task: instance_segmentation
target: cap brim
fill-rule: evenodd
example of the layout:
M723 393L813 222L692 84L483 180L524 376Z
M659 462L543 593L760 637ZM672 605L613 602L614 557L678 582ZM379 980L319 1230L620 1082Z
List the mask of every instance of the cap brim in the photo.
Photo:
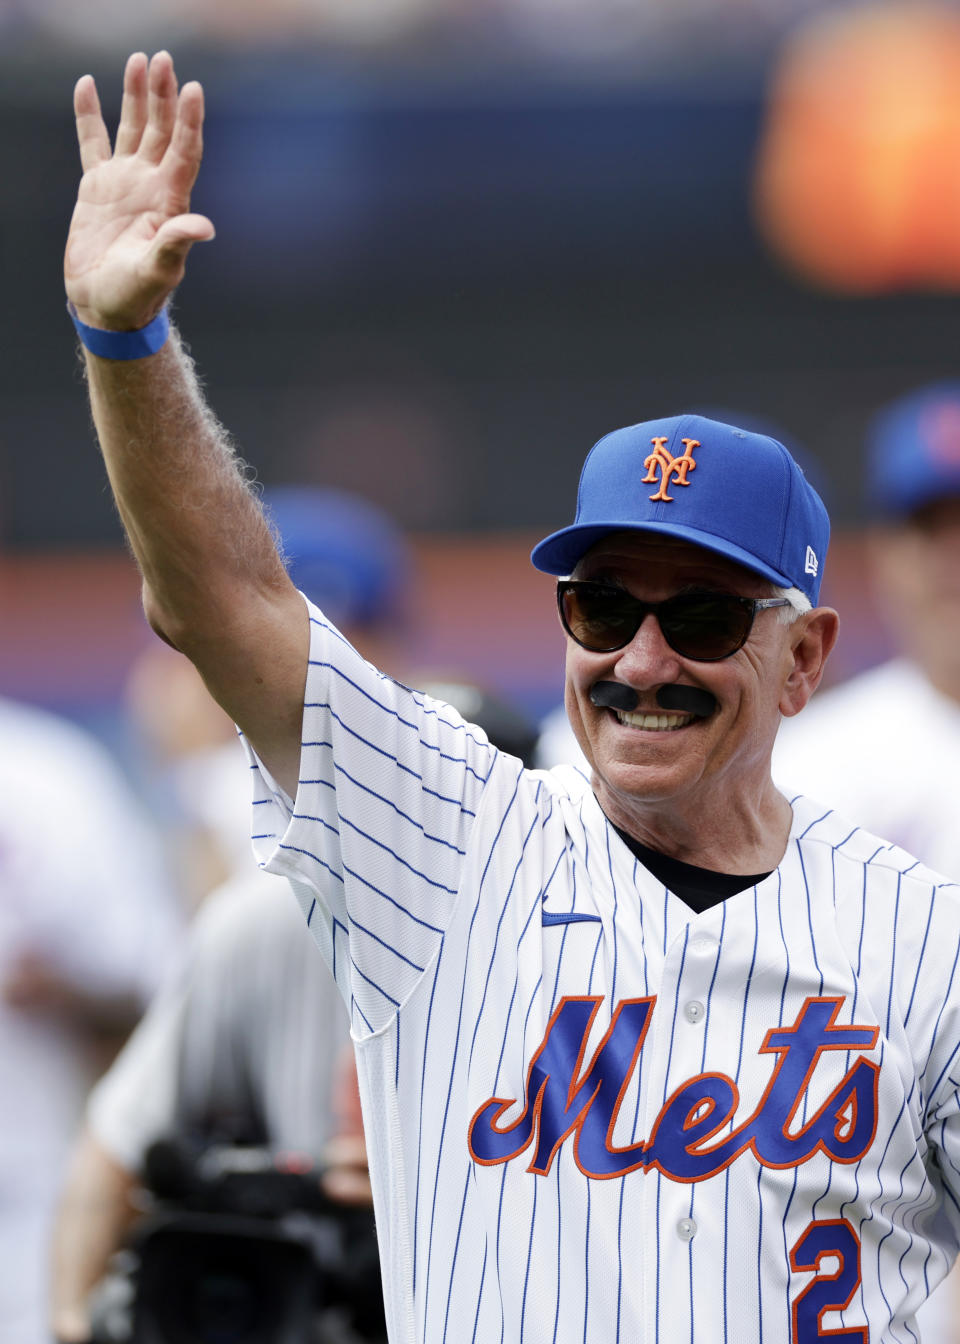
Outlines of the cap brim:
M781 571L727 540L691 527L663 522L617 522L605 524L572 525L548 536L532 550L531 559L534 566L543 572L561 577L572 573L580 559L599 541L615 532L633 532L662 535L679 539L734 561L750 571L782 587L791 588L794 582Z

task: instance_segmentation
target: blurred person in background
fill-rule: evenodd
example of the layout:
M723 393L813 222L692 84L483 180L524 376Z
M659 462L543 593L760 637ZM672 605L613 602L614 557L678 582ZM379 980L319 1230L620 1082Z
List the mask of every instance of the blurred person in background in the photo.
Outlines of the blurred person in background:
M874 523L865 541L870 577L880 612L897 649L896 657L816 696L802 720L785 724L774 755L775 775L786 784L812 792L870 830L893 841L939 871L960 880L960 815L955 794L955 766L960 754L960 383L926 387L891 404L876 417L868 432L867 490Z
M87 1296L138 1214L136 1199L147 1151L157 1141L173 1135L202 1144L255 1144L317 1155L332 1133L331 1074L349 1035L342 1001L309 939L302 939L302 919L283 881L250 868L249 771L232 722L208 693L191 662L159 641L146 649L131 671L127 698L133 724L145 750L144 772L148 793L152 784L187 905L198 910L183 962L172 968L151 1009L91 1098L86 1125L75 1144L56 1225L50 1314L57 1339L82 1341L91 1335ZM293 582L314 599L330 604L359 648L398 662L408 634L405 602L414 564L406 538L388 516L360 496L337 490L289 484L266 491L265 501Z
M89 1087L136 1021L180 947L182 916L166 878L160 845L116 762L96 740L72 723L25 704L0 699L0 1033L0 1336L6 1344L46 1344L47 1249L55 1202L70 1145Z
M190 931L186 958L164 985L123 1050L91 1094L85 1124L74 1147L54 1229L50 1302L51 1327L56 1340L71 1344L91 1339L90 1296L145 1208L142 1197L151 1147L165 1142L198 1155L210 1148L250 1147L302 1155L316 1163L334 1132L332 1082L335 1066L350 1042L345 1007L316 949L303 935L303 918L284 883L254 869L229 881L205 898Z
M248 874L251 860L249 829L245 821L249 803L249 774L234 724L209 694L191 662L164 643L151 639L131 669L126 690L128 714L141 751L143 787L164 826L173 864L188 907L194 910L207 894L237 872ZM412 632L406 607L413 562L408 543L393 520L364 497L342 490L290 484L266 489L263 501L282 543L288 569L295 586L329 604L349 637L371 661L385 660L389 666L405 665Z
M890 660L814 697L801 719L784 722L773 755L774 777L786 793L811 793L874 833L888 838L930 866L960 881L960 814L955 785L956 764L960 757L960 382L926 386L890 404L875 417L867 434L867 500L874 521L866 540L868 579L898 652ZM960 1272L955 1268L917 1315L927 1344L952 1344L959 1339Z
M284 880L250 871L236 876L206 900L194 923L185 964L170 978L111 1069L94 1090L62 1194L55 1233L51 1321L55 1338L65 1344L85 1344L91 1337L91 1298L141 1213L144 1172L152 1144L171 1140L197 1147L248 1145L301 1156L326 1167L326 1189L331 1198L369 1209L368 1249L374 1246L372 1207L354 1061L344 1004L314 942L303 936L303 917ZM480 724L495 743L529 764L536 737L536 727L516 707L470 682L413 678L430 696L441 697ZM379 1338L384 1326L378 1308L360 1322L358 1339ZM338 1341L347 1344L355 1324L348 1315L345 1323L337 1317ZM305 591L322 596L323 582L315 578ZM335 1327L321 1317L319 1339Z

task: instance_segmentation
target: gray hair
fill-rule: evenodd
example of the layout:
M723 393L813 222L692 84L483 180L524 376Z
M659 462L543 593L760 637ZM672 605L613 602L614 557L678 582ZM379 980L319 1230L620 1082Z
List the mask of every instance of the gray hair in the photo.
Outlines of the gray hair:
M791 624L802 614L812 610L812 604L805 594L796 587L784 588L771 585L770 596L781 598L786 598L790 605L777 609L777 618L779 623L787 625Z

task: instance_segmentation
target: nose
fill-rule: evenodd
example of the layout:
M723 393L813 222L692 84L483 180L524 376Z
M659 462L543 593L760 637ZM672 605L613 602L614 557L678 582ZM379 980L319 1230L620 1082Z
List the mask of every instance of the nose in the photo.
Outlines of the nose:
M649 612L642 621L632 641L622 650L615 666L619 678L637 689L646 689L677 678L680 667L680 658L667 644L655 615Z

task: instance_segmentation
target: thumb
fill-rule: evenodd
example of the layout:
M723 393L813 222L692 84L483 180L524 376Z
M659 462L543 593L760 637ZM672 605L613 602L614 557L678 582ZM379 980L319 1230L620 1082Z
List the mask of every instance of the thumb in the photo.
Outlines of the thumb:
M193 243L212 240L216 235L212 221L205 216L197 214L184 214L165 221L158 230L154 240L153 251L156 260L163 269L181 267Z

